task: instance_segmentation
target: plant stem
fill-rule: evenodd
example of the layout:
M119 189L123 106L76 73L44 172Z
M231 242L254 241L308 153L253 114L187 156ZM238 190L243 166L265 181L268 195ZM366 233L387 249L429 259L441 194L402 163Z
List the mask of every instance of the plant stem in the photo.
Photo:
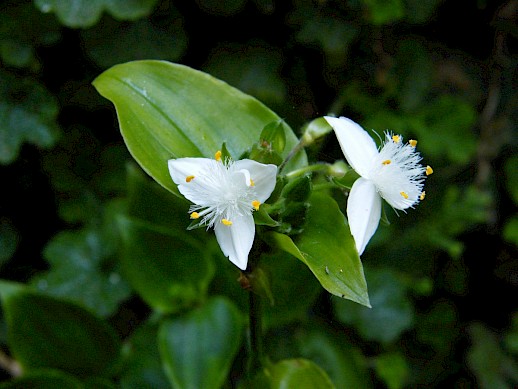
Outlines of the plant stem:
M282 163L280 164L278 168L278 172L280 173L288 162L290 161L292 157L296 155L300 150L304 148L306 144L305 145L304 139L300 139L299 141L293 148L289 153Z
M251 375L258 370L262 368L263 364L262 323L262 316L261 297L252 291L249 292L249 318L250 324L250 355L248 368Z

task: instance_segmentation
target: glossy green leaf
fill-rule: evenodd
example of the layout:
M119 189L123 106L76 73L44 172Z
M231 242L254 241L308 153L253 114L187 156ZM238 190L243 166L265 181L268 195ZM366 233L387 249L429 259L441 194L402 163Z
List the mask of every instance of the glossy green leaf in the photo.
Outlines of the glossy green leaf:
M213 259L202 244L185 233L180 233L136 219L121 217L119 221L119 225L123 241L123 254L121 258L122 271L139 295L154 309L165 312L174 312L205 300L208 287L214 273Z
M224 298L217 297L185 315L163 320L159 332L159 348L166 372L174 389L214 389L221 388L226 379L231 365L241 345L243 334L244 323L243 318L235 306Z
M122 0L68 0L64 1L60 0L34 0L35 4L42 13L55 13L60 22L68 27L77 28L83 28L92 26L98 22L103 12L106 11L117 19L124 20L135 20L149 14L153 9L158 0L134 0L130 1Z
M270 389L285 389L289 388L306 389L334 389L335 387L324 370L314 363L306 359L298 358L299 359L282 360L267 370L270 377Z
M58 370L44 369L40 369L27 373L22 376L0 383L0 389L80 389L84 389L84 387L80 380L71 375Z
M71 301L75 302L93 311L101 317L109 316L117 310L120 302L129 297L130 293L129 285L125 282L120 273L109 261L113 253L112 238L98 229L86 229L75 232L71 231L64 231L55 236L45 247L43 255L51 266L50 270L33 278L31 282L42 292Z
M182 65L159 61L136 61L114 66L96 78L93 83L99 93L113 102L117 110L121 131L129 151L146 172L160 184L174 193L178 193L168 171L167 160L172 158L187 157L212 157L224 142L231 155L240 156L258 141L262 129L268 124L279 119L277 115L258 101L223 82L207 74ZM285 156L297 141L295 135L287 130L286 136L287 140ZM304 153L299 153L290 166L306 164L306 157Z
M333 305L336 315L341 321L355 326L364 339L378 341L386 343L394 341L400 336L402 332L411 328L414 321L414 310L411 302L407 296L406 286L398 279L396 274L389 270L376 270L372 269L366 272L369 287L372 309L367 309L343 300L337 299L333 299Z
M145 388L169 388L169 382L162 367L162 363L159 352L157 339L158 325L150 322L146 322L133 332L131 336L126 342L123 347L123 369L120 379L120 385L122 389Z
M303 261L310 269L325 289L334 295L351 300L363 305L370 307L366 283L361 262L355 247L354 241L345 220L336 202L330 197L324 194L314 193L309 200L310 205L307 213L305 226L302 233L297 237L296 244L288 236L277 233L273 233L269 236L274 239L277 246Z
M58 106L55 97L42 85L32 79L15 77L4 71L0 71L0 122L2 126L0 133L0 164L9 164L17 157L22 144L27 142L42 148L50 148L55 142L58 135L58 129L56 121L58 112Z
M8 328L8 346L13 355L25 371L40 368L55 368L79 376L104 376L112 374L119 357L120 347L120 342L115 332L109 325L86 310L74 304L36 293L21 285L4 281L0 282L0 295L2 299L2 305Z

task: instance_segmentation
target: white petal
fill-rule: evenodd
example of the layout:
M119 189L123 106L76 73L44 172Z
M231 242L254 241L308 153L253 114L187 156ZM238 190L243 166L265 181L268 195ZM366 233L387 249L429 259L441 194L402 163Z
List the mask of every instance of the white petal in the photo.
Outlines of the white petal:
M186 178L190 176L196 177L201 172L207 172L216 161L211 159L205 158L180 158L176 159L172 159L168 160L168 166L170 174L175 184L180 185L186 183Z
M364 178L360 177L353 185L350 192L347 205L347 215L351 232L354 238L358 252L361 255L370 239L376 231L381 215L381 206L382 202L380 196L377 192L375 185L370 181Z
M235 216L232 220L232 225L228 226L218 222L214 227L216 238L224 255L228 257L230 261L242 270L245 270L247 266L248 256L254 241L255 233L255 226L252 214L247 214L242 216Z
M237 160L234 165L236 170L246 169L250 173L250 177L253 181L255 186L255 192L258 200L262 203L268 199L275 188L277 171L277 166L270 164L263 164L249 159Z
M353 169L360 175L366 177L372 165L372 162L378 154L377 146L371 136L359 125L350 119L343 117L337 118L326 116L325 119L333 128L343 153L346 159Z

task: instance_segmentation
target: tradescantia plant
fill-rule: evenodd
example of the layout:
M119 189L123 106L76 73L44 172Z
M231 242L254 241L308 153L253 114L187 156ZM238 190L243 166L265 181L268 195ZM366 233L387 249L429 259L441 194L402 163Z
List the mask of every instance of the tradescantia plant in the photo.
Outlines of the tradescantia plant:
M271 307L260 305L264 299L274 305L297 303L279 301L269 279L272 257L278 266L296 259L311 271L322 287L332 294L369 307L370 303L360 255L375 232L381 216L383 199L395 210L407 210L424 199L424 181L433 169L421 165L414 139L404 144L402 136L387 132L380 149L369 134L351 119L333 117L317 118L305 127L299 140L289 125L262 103L212 76L182 65L161 61L137 61L113 66L92 82L99 93L115 105L122 135L128 149L143 170L171 194L152 205L159 216L146 220L133 216L121 218L120 223L125 249L123 269L133 287L151 307L164 315L159 330L160 352L169 380L177 388L220 387L242 342L243 320L236 306L244 299L209 298L209 280L232 267L248 300L249 318L249 373L243 387L283 387L288 383L311 387L333 388L333 384L325 372L309 360L287 360L272 365L262 350L263 321ZM332 164L308 160L304 148L334 130L349 167L342 160ZM348 195L346 215L341 211ZM231 262L216 261L222 255ZM354 182L344 180L345 172Z

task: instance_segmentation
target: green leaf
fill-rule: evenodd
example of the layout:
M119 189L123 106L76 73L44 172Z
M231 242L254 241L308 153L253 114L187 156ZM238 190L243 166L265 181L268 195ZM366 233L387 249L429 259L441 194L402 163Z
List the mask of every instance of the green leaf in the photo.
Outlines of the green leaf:
M51 270L37 276L30 281L42 292L74 302L92 310L101 317L109 316L117 310L120 302L129 297L130 289L128 285L122 278L118 270L113 268L108 261L113 253L110 237L103 234L101 229L86 229L75 232L71 231L64 231L55 236L45 247L43 255L51 266Z
M132 23L120 22L107 18L96 28L82 31L81 35L84 45L86 55L102 68L105 69L116 64L139 59L161 59L173 61L179 60L187 48L187 37L183 27L182 16L170 6L169 8L171 22L161 24L148 19L143 19Z
M0 219L0 266L9 260L14 254L17 248L19 241L19 236L17 231L8 218L2 217Z
M388 389L399 389L404 388L410 372L409 367L403 355L399 352L391 352L378 355L375 359L375 367L377 375L386 383Z
M121 217L119 223L123 241L123 254L121 260L122 270L128 280L143 299L154 309L164 312L174 312L190 306L206 299L206 293L214 272L214 264L209 252L205 248L204 244L185 233L180 233L136 219Z
M270 380L270 389L282 389L286 388L309 389L334 389L335 387L328 376L325 371L314 363L305 359L300 358L296 359L284 360L267 369Z
M369 389L373 387L368 369L369 362L366 357L362 355L360 351L354 347L343 333L333 333L329 327L318 325L314 327L312 322L312 327L308 328L301 326L291 326L275 332L266 339L270 357L275 360L299 357L308 359L320 366L330 377L337 389L346 389L350 388L361 389Z
M44 369L39 369L32 372L24 373L23 376L11 379L11 380L0 383L0 389L21 389L19 388L28 389L84 389L84 387L80 381L73 376L58 370Z
M5 65L22 68L28 68L33 71L38 71L41 65L35 50L42 46L47 46L55 43L60 39L61 35L60 26L57 22L54 17L41 15L30 2L3 2L0 6L0 57Z
M0 294L5 317L8 327L8 346L14 357L27 372L39 368L55 368L81 377L92 376L106 376L112 374L115 365L119 357L120 342L114 330L106 323L79 306L51 297L36 293L25 287L11 282L0 281Z
M55 143L58 133L56 120L58 112L58 107L55 97L48 92L45 87L31 79L17 78L4 71L0 71L0 122L2 126L0 133L0 164L8 164L15 160L23 143L28 142L42 148L49 148Z
M477 380L477 386L483 389L490 389L494 388L505 389L515 388L518 384L518 365L515 360L505 353L500 346L500 342L496 335L491 331L482 323L475 322L469 326L469 331L472 344L467 353L467 364L469 368L474 374Z
M306 217L306 223L303 231L297 239L296 244L304 261L325 289L334 295L354 301L365 306L370 307L368 292L362 265L351 234L345 218L341 212L337 203L329 196L315 192L309 199L310 205Z
M271 254L263 254L260 259L259 266L263 269L270 279L270 284L274 300L274 304L265 304L263 309L264 317L263 321L266 328L277 327L277 326L298 320L304 320L322 290L318 282L306 266L300 261L281 251Z
M414 312L412 304L406 295L407 291L403 284L392 271L383 269L381 270L372 270L366 271L367 279L369 286L372 309L367 309L343 300L337 299L333 299L333 306L338 319L343 322L355 326L364 339L378 341L385 343L393 342L399 337L402 332L412 327L414 319Z
M401 19L405 16L405 12L404 5L402 0L362 0L361 2L365 5L368 11L368 17L370 22L375 25L380 25L389 24L397 21Z
M123 370L121 374L120 381L121 388L125 389L142 388L169 388L169 382L162 367L157 340L158 326L154 323L150 322L146 322L135 330L123 347Z
M281 74L283 63L283 53L277 48L263 43L259 43L255 40L244 44L224 43L215 48L203 68L204 71L232 85L241 91L254 97L271 107L283 108L287 93L285 82Z
M212 157L224 142L231 155L240 156L257 141L262 130L267 124L280 119L277 115L258 101L223 82L214 78L207 74L182 65L169 63L164 61L137 61L115 66L100 75L93 82L99 93L113 102L117 110L121 131L127 146L133 156L146 172L160 184L174 193L178 193L177 189L170 177L167 165L167 159L183 157ZM287 148L286 153L298 142L295 135L286 129ZM306 165L306 155L302 152L297 155L290 166Z
M235 306L224 298L218 297L210 300L204 305L185 315L163 320L159 332L159 347L165 370L174 388L179 389L216 389L221 387L226 379L235 356L240 347L243 333L243 318Z
M65 1L59 0L34 0L36 6L42 13L55 13L61 23L68 27L77 28L83 28L90 27L98 22L103 12L106 11L119 20L135 20L148 15L153 9L158 0L134 0L130 1L124 0L69 0Z

